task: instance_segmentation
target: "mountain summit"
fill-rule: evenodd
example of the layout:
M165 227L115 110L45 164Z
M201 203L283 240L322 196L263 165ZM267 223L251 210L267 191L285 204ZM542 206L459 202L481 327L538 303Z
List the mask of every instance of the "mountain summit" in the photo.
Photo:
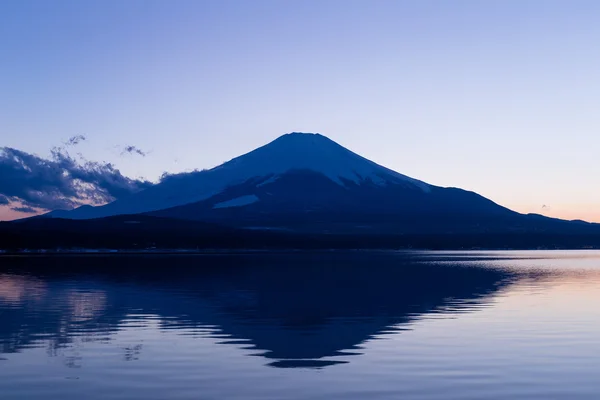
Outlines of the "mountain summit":
M156 185L143 191L100 207L83 207L70 211L52 212L49 216L73 219L87 219L129 214L144 214L150 216L207 222L239 228L264 229L282 229L288 231L318 233L435 233L521 231L534 229L539 231L558 226L556 221L539 216L522 215L501 206L475 193L455 188L438 187L398 173L375 163L349 150L320 134L289 133L267 144L212 169L169 176Z
M428 184L395 172L358 155L320 134L295 132L286 134L263 146L209 170L179 174L168 177L153 187L131 196L100 207L87 206L68 212L56 212L51 215L69 218L84 219L124 214L134 214L151 212L201 201L216 195L232 187L254 181L257 186L264 186L274 182L288 173L309 172L325 177L334 183L341 186L370 184L379 186L401 184L427 192L431 189Z
M227 170L233 176L240 180L256 177L270 176L274 179L287 172L305 170L316 172L321 174L341 185L351 183L360 184L366 181L381 185L388 183L406 182L419 187L424 191L428 191L429 185L398 173L381 166L354 153L319 133L299 133L295 132L284 135L268 144L253 151L230 161L211 171L218 171Z

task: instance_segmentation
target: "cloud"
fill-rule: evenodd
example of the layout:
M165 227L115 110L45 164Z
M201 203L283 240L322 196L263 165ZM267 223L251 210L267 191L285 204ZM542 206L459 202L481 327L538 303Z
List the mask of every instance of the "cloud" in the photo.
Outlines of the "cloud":
M18 208L27 209L38 208L43 210L68 209L85 204L97 205L106 203L152 186L151 182L126 177L110 163L93 162L84 160L80 163L73 159L64 149L54 148L49 159L42 158L36 155L4 146L0 151L0 205L6 198L11 202L21 203ZM70 140L74 145L83 139L75 137Z
M163 183L169 181L174 181L182 179L186 179L187 177L200 174L206 171L206 169L194 169L194 170L182 172L175 173L163 172L159 178L159 183Z
M77 145L81 142L87 140L87 138L83 135L77 135L72 137L64 144L67 146L73 146Z
M8 205L10 202L10 200L5 196L1 194L0 195L0 205Z
M135 146L131 145L127 146L125 146L121 153L121 155L130 154L137 154L143 157L145 157L148 153L142 150Z
M38 212L39 211L31 207L25 206L21 207L11 207L11 210L24 213L33 214Z

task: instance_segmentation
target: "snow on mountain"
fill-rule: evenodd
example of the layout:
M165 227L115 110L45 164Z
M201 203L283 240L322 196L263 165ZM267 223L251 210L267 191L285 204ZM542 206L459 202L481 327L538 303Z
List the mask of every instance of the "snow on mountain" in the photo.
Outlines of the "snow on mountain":
M429 186L423 182L413 179L381 166L354 153L322 135L306 133L289 133L266 145L211 170L213 172L227 172L229 176L240 183L252 177L276 176L292 170L309 170L321 173L340 185L345 185L344 180L359 184L367 180L379 185L383 185L400 180L414 184L425 191L429 191Z
M224 208L235 207L239 207L251 204L256 202L260 200L256 195L245 195L230 200L218 203L213 206L213 209Z
M255 179L258 186L274 182L283 174L290 171L309 170L323 175L340 186L368 184L383 186L394 184L403 184L428 193L432 188L424 182L403 175L379 165L358 155L320 134L302 133L289 133L263 146L212 169L199 172L175 175L150 188L131 196L100 207L88 207L75 210L69 213L69 218L93 218L113 215L149 212L201 201L220 193L229 187Z

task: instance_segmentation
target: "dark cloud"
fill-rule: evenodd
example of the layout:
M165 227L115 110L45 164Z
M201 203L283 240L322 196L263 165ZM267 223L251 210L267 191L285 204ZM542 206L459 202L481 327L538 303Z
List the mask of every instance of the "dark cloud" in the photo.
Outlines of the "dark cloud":
M31 214L36 213L39 211L31 207L24 206L22 207L11 207L11 210L19 212Z
M0 205L8 205L10 202L10 200L5 196L1 194L0 195Z
M71 137L65 144L65 145L70 146L74 146L78 144L83 141L87 140L87 138L83 135L78 135Z
M73 159L64 149L56 148L52 150L51 157L47 159L9 147L0 148L0 195L12 201L20 203L20 207L37 208L45 210L68 209L84 204L103 204L146 188L152 186L151 182L126 177L110 163L105 163L86 161L80 163Z
M147 154L148 153L144 151L135 146L131 145L127 146L125 146L121 153L121 155L130 154L137 154L143 157L145 157Z
M192 176L197 175L207 170L204 169L200 170L199 169L195 169L191 171L175 173L163 172L159 179L159 182L162 183L169 181L174 181L182 179L186 179L188 177Z

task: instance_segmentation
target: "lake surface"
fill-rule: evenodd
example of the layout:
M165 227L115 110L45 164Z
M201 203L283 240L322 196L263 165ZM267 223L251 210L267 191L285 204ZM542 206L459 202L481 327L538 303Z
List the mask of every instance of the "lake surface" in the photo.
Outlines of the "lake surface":
M600 399L600 251L535 252L340 252L227 255L0 257L0 399L10 399L487 399Z

